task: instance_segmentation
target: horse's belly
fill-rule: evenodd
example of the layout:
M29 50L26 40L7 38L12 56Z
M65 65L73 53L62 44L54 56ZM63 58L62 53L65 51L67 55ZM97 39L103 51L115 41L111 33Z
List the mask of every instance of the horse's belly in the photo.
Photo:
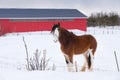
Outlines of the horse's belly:
M81 52L79 53L75 53L75 55L83 54Z
M75 49L74 50L74 54L76 55L85 53L89 48L89 46L88 46L81 48L79 47Z

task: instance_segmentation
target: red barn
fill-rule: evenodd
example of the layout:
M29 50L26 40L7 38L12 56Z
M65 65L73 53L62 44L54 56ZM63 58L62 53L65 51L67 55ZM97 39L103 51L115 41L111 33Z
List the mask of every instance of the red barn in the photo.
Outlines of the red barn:
M6 33L16 32L20 32L37 31L50 31L53 25L54 24L60 22L61 26L62 26L67 29L77 29L86 31L86 16L82 13L79 11L75 9L2 9L4 8L0 9L0 35L2 35Z

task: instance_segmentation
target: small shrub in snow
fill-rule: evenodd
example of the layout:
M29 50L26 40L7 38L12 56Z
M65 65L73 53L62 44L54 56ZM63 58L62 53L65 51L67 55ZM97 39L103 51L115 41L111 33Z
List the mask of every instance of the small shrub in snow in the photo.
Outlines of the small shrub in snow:
M46 59L46 50L43 50L43 53L41 55L41 51L40 53L37 49L36 52L35 51L34 56L29 59L29 65L26 65L30 67L26 68L31 71L32 70L43 70L41 71L46 70L49 68L47 68L48 64L48 63L50 59Z

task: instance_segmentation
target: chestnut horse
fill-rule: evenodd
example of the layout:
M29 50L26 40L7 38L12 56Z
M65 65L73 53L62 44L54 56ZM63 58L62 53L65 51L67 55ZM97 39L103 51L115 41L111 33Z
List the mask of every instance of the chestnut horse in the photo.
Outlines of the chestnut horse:
M63 52L66 62L69 71L73 71L74 70L73 67L73 55L83 54L85 58L84 64L83 65L81 69L81 71L85 71L87 67L91 72L92 68L94 55L97 47L97 42L95 38L91 35L86 35L78 36L67 30L60 26L60 23L56 24L54 24L52 28L51 33L52 33L54 38L54 42L60 41L59 42L61 46L61 51Z

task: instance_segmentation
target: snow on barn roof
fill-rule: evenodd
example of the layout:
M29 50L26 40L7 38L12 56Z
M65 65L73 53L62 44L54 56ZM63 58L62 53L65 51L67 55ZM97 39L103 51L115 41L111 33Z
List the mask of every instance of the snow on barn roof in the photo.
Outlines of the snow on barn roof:
M30 19L67 19L82 18L86 18L86 16L82 13L76 9L13 9L15 8L9 9L10 8L6 9L7 8L3 9L5 8L0 8L0 19L27 19L25 18Z

